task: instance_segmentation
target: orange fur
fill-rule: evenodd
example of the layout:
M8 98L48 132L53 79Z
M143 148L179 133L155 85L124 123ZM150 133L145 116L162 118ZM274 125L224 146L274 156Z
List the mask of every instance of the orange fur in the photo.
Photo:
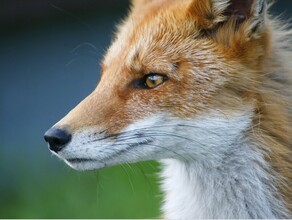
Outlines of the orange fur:
M254 20L248 18L238 23L235 17L228 19L229 14L224 14L224 7L214 8L211 0L185 0L181 1L157 0L137 0L133 2L132 12L119 28L113 44L106 54L102 64L102 77L100 83L94 92L59 122L58 126L69 125L73 134L84 127L95 126L107 129L108 133L117 133L131 123L157 112L169 112L182 118L193 117L210 109L220 109L226 114L232 114L233 110L242 109L249 104L254 106L254 125L247 134L259 149L265 151L267 161L269 161L278 179L277 186L288 207L292 213L292 154L291 83L290 78L292 74L290 63L292 58L288 43L281 45L290 36L288 31L281 30L279 25L272 19L266 17L265 28L254 31ZM152 90L135 89L131 85L132 81L148 73L162 73L168 75L169 81L162 86Z

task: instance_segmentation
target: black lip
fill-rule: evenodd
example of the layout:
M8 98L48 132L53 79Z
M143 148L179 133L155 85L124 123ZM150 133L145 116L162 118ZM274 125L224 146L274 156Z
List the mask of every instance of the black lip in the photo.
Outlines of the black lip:
M76 163L89 162L93 162L97 160L85 158L72 158L70 159L65 159L69 162L72 163Z

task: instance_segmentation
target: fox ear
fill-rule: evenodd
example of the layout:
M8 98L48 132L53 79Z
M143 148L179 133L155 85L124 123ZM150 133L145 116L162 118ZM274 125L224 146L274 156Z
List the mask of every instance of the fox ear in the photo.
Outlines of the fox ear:
M227 22L231 20L235 22L237 26L246 21L250 20L255 25L254 30L258 28L262 28L264 25L264 21L266 10L266 0L192 0L189 11L196 19L199 25L204 29L212 29L216 27L219 23Z

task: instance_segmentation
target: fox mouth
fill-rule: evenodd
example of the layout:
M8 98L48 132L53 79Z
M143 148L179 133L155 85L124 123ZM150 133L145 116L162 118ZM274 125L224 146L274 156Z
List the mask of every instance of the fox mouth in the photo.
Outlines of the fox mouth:
M96 162L97 160L85 158L72 158L70 159L66 159L68 162L74 164L72 163L77 163L92 162Z
M118 164L119 164L121 158L120 157L121 155L130 153L132 149L138 146L142 146L145 145L150 144L154 141L151 139L145 139L147 140L142 140L135 143L128 144L128 145L120 149L117 149L110 152L109 151L107 155L100 155L95 158L79 157L76 154L75 156L71 155L71 157L66 157L66 156L61 154L61 155L57 154L57 156L64 160L71 168L78 170L93 170L103 168L111 165Z
M64 159L68 162L73 164L74 163L78 163L95 162L102 162L106 160L109 160L116 157L121 155L121 154L129 152L129 150L130 150L135 147L147 144L150 144L154 141L153 140L148 140L150 139L142 141L132 144L131 144L127 147L123 149L120 149L120 150L113 153L104 158L97 159L85 158L74 158Z

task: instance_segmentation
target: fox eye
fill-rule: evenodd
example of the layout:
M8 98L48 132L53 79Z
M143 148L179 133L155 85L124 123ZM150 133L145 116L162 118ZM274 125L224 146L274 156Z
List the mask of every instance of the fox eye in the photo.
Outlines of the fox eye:
M134 83L135 85L135 87L140 88L149 89L153 89L164 83L164 82L168 80L168 77L166 75L151 73L146 75L142 78L143 79L138 80Z

